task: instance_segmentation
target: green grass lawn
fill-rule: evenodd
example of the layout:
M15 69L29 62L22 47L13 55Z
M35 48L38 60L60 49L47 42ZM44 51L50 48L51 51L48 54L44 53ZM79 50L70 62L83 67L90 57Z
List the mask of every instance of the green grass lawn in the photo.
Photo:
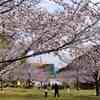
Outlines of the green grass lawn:
M4 91L0 92L0 100L100 100L100 97L96 97L95 94L95 90L82 90L78 91L74 90L70 90L72 91L68 94L66 89L64 90L60 90L60 97L56 97L56 98L52 95L55 95L52 93L54 92L50 90L48 93L48 97L46 98L44 98L44 94L43 90L35 89L37 88L32 89L28 89L16 88L5 88Z

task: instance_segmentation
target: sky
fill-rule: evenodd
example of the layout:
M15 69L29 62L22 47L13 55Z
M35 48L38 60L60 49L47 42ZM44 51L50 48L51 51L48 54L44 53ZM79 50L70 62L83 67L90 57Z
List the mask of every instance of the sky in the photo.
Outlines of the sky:
M65 63L58 58L60 57L53 55L55 54L43 54L35 57L31 57L26 60L30 63L41 63L46 64L44 63L49 64L54 64L54 65L57 71L59 68L65 67L67 65L67 61L69 62L70 60L70 56L68 52L66 52L66 54L68 58L65 60L67 60L66 62L66 63ZM31 49L30 53L29 51L27 55L31 55L33 52Z
M93 2L100 2L100 0L90 0Z
M41 0L39 4L36 6L42 8L48 11L49 14L58 14L64 12L64 7L63 6L56 3L52 1L46 0Z

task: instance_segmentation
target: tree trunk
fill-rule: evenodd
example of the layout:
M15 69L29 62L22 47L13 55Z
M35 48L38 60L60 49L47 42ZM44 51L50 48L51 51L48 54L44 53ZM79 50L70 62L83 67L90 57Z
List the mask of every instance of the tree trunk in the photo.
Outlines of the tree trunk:
M77 70L77 74L76 81L76 90L79 91L79 70Z
M1 91L3 91L3 82L2 78L0 78L1 84Z
M79 79L77 78L76 86L76 90L79 91L80 90L79 87Z
M96 96L100 96L100 80L96 80Z
M97 70L97 74L96 83L96 96L100 96L100 69L98 72Z

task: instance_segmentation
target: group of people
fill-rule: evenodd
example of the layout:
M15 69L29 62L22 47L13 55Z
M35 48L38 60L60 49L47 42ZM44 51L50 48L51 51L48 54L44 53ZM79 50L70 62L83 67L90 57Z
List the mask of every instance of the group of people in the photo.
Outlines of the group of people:
M59 97L59 85L55 83L53 87L54 91L54 95L55 97ZM47 97L48 95L48 89L47 85L45 85L44 90L44 96Z

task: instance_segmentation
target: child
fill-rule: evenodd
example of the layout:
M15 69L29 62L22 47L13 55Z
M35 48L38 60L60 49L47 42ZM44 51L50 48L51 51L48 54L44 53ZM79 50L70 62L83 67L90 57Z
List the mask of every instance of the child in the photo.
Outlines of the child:
M47 97L48 93L48 89L46 83L44 86L44 96Z
M45 97L47 97L48 93L47 87L46 89L45 87L44 94L45 92Z

